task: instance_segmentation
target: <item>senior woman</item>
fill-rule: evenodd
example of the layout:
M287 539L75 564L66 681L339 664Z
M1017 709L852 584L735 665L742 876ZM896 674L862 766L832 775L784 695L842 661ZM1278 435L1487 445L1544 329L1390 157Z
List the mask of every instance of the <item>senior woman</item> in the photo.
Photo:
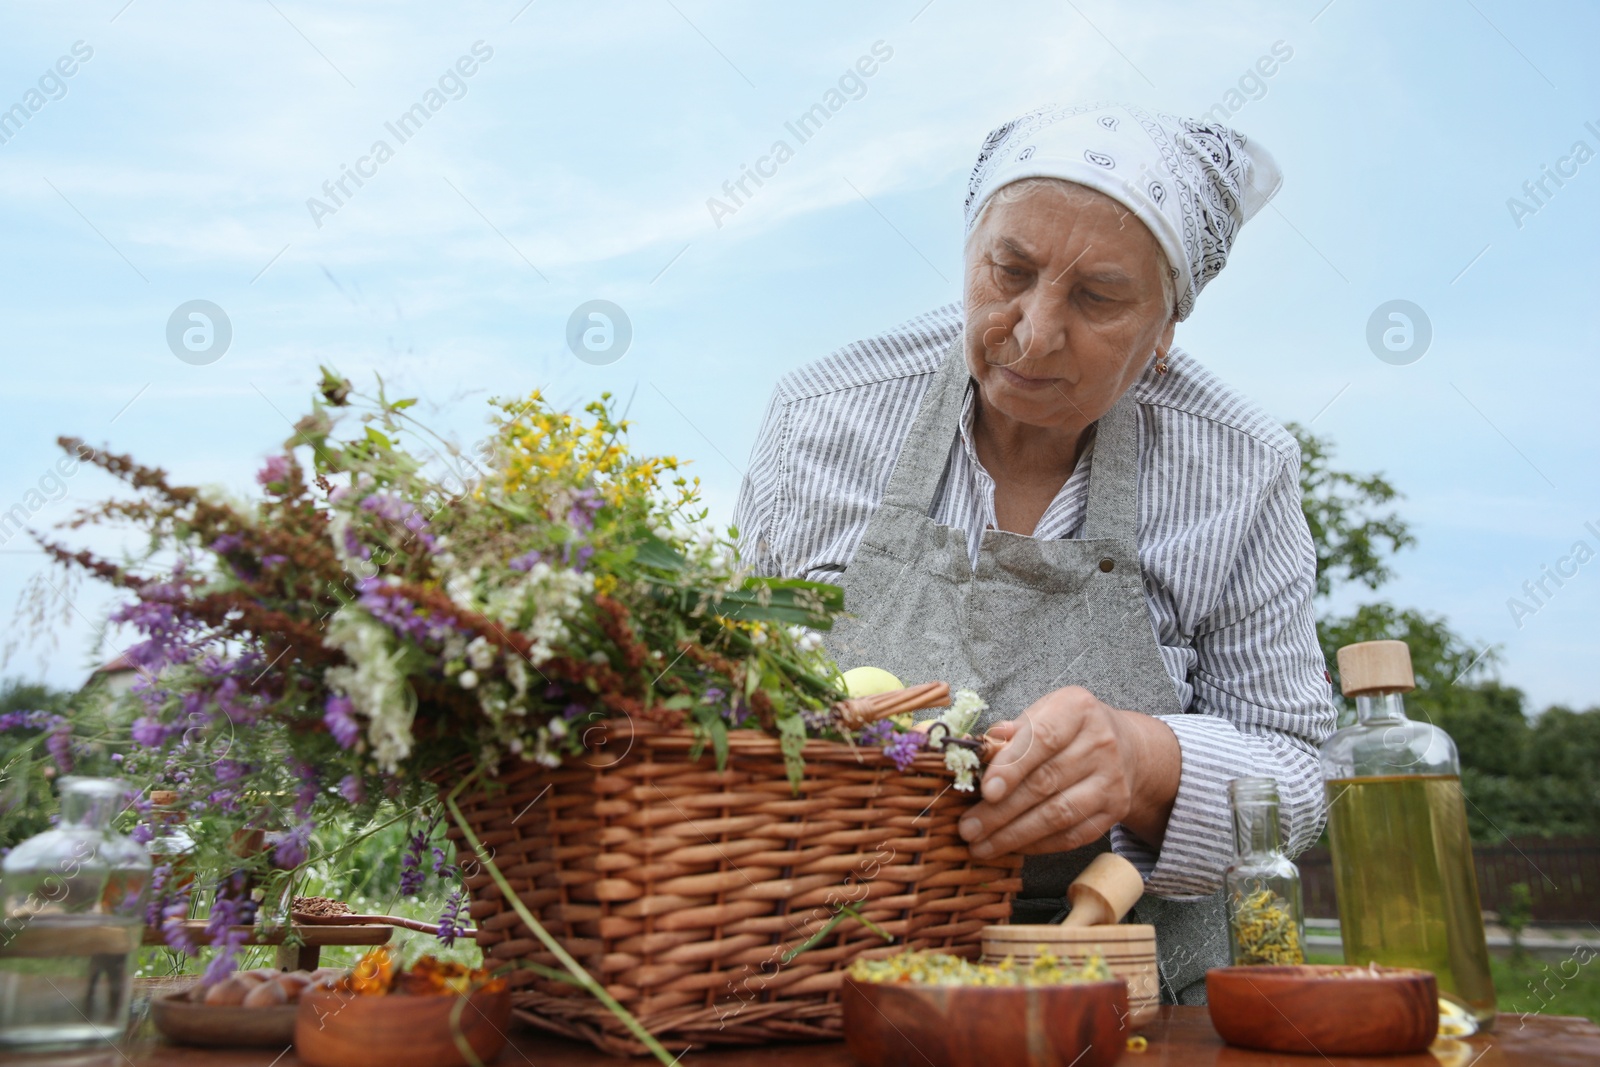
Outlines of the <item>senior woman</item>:
M941 679L977 690L992 708L982 725L1007 740L959 829L976 855L1027 854L1014 922L1058 918L1066 885L1096 852L1111 848L1136 864L1146 883L1134 917L1157 926L1164 1000L1203 1004L1205 969L1227 962L1226 920L1218 886L1232 853L1228 780L1263 774L1278 779L1288 848L1297 853L1317 837L1324 807L1315 751L1334 723L1329 682L1314 626L1315 553L1300 506L1297 445L1290 435L1171 343L1202 287L1222 269L1237 231L1282 181L1271 156L1236 131L1124 105L1043 107L993 131L983 145L967 191L964 298L786 376L777 386L741 493L737 520L746 556L766 573L839 582L850 614L827 639L841 666L876 665L910 681Z

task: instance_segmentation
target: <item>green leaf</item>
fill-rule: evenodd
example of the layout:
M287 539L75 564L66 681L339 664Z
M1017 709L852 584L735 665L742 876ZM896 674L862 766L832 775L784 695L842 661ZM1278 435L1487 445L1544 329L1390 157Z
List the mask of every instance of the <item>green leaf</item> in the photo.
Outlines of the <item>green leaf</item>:
M729 737L726 723L720 716L711 721L709 728L716 761L716 766L719 771L725 771L729 754Z
M780 748L784 757L787 776L793 791L798 795L804 774L803 750L806 742L806 734L804 722L798 714L778 717L777 723L780 735Z
M393 448L393 443L388 437L370 425L365 428L366 438L375 445L383 449L388 450Z
M406 398L395 401L390 404L390 408L395 411L400 411L415 405L417 402L417 398Z
M675 573L681 572L685 568L686 560L675 548L653 535L648 535L637 543L636 562L648 568Z
M714 602L713 608L717 613L746 620L804 626L818 630L830 630L834 616L844 609L844 592L840 586L798 579L779 579L752 577L745 580L743 589L729 593Z

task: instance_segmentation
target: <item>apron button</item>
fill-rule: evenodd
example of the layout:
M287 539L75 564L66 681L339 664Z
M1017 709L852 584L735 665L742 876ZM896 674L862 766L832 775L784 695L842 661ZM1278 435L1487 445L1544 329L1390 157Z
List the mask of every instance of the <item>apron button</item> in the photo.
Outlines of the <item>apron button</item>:
M1115 564L1111 557L1103 558L1099 561L1099 568L1101 572L1109 573L1113 571Z

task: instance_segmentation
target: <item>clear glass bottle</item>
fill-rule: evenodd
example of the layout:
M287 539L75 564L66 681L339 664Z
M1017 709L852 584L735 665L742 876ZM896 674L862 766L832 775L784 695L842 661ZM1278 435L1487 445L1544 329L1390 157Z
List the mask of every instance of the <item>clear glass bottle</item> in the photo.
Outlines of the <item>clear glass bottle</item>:
M67 1047L120 1040L127 1024L133 968L142 933L143 905L152 869L144 847L110 828L123 806L125 787L115 780L69 777L60 780L61 814L58 826L16 846L0 868L0 1049Z
M1224 891L1229 915L1231 959L1234 965L1299 964L1304 963L1304 929L1301 884L1298 868L1282 851L1280 840L1279 803L1276 780L1268 777L1235 778L1230 784L1236 859L1224 874Z
M1356 700L1358 722L1333 734L1322 746L1321 759L1329 807L1328 823L1345 960L1349 963L1419 968L1435 973L1440 993L1470 1011L1482 1030L1493 1026L1496 1004L1480 907L1456 747L1444 730L1406 717L1402 694L1414 688L1409 652L1402 641L1378 641L1345 646L1338 653L1342 691Z

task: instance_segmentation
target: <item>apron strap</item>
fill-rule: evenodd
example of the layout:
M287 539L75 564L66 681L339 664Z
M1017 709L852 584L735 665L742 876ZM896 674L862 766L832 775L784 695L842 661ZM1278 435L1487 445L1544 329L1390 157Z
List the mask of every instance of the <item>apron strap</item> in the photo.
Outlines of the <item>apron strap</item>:
M947 466L954 434L957 429L971 379L965 362L963 335L957 334L919 407L915 421L903 444L883 500L883 506L900 508L924 516L929 514Z
M1113 538L1135 545L1137 532L1138 444L1138 406L1129 388L1096 424L1096 437L1092 453L1084 531L1086 539Z

